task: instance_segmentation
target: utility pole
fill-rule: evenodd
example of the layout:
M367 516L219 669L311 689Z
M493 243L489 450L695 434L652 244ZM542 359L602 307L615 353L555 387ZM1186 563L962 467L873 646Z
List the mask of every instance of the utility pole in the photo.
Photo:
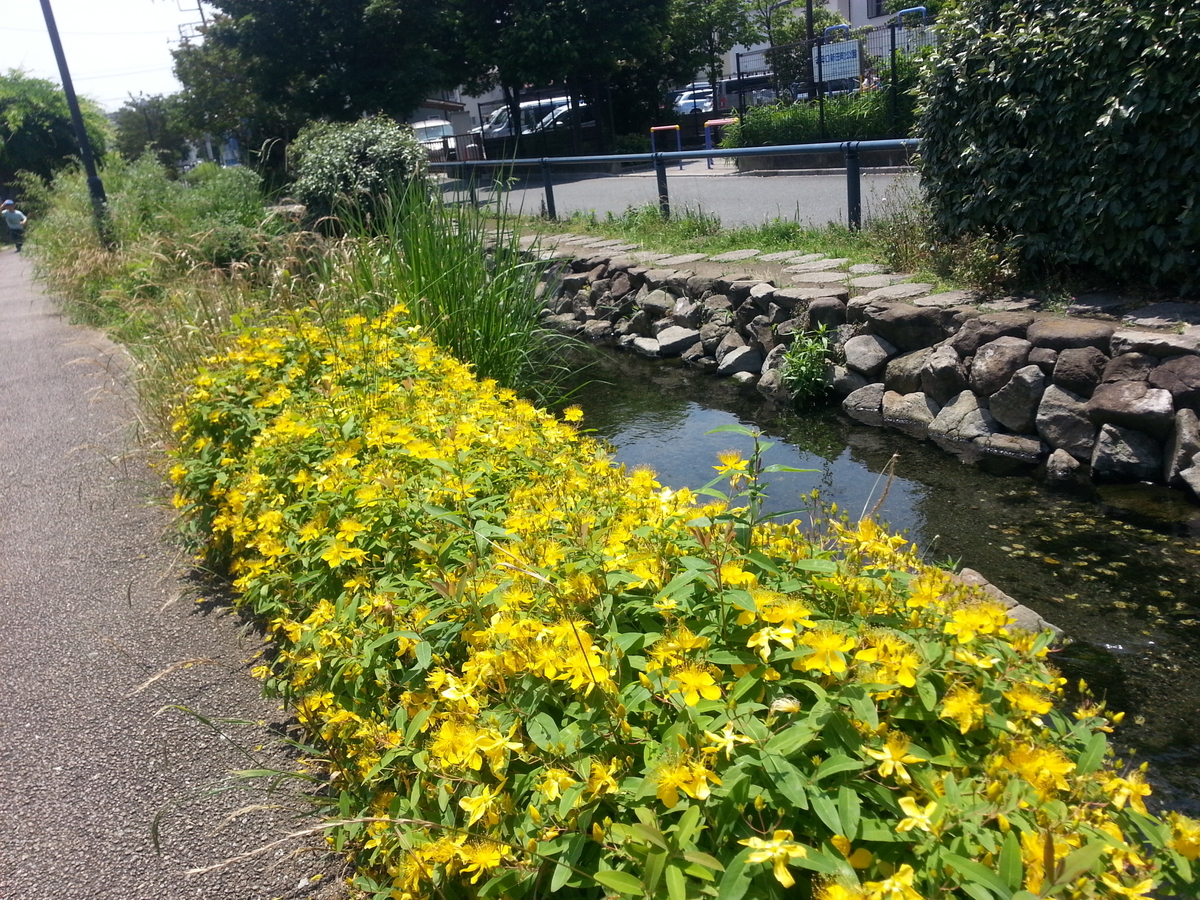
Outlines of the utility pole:
M40 0L48 31L59 69L63 88L70 112L87 178L87 182L93 207L97 230L101 243L110 249L113 243L107 221L107 201L102 182L97 172L91 147L71 78L49 0Z

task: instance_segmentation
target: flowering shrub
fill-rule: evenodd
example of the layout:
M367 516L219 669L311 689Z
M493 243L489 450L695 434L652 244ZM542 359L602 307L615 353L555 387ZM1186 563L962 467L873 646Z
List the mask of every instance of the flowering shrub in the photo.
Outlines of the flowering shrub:
M627 474L573 427L578 409L556 418L473 374L422 339L396 309L378 319L260 329L198 375L176 414L176 502L213 558L229 563L243 604L266 622L278 654L255 672L291 705L322 755L310 762L328 777L331 841L356 859L358 888L378 898L693 897L843 900L1016 900L1194 895L1200 822L1147 812L1144 774L1114 761L1105 741L1112 717L1090 700L1072 714L1055 708L1063 683L1047 663L1049 636L1011 630L1004 609L921 561L911 546L871 522L829 521L820 533L757 519L761 451L722 454L715 483L696 493L663 489L645 469Z

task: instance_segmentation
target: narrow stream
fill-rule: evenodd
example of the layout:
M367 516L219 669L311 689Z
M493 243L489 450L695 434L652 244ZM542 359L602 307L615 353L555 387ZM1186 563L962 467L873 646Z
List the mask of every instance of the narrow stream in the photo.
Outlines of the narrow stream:
M664 485L698 487L713 479L717 453L734 447L748 454L750 441L729 433L707 434L719 425L738 423L756 427L775 443L765 461L807 468L813 472L772 476L768 509L777 513L804 507L813 488L855 519L866 510L915 542L927 559L976 569L1007 593L1062 628L1070 640L1056 655L1056 663L1073 685L1081 677L1113 707L1128 713L1114 740L1125 759L1149 760L1157 805L1200 816L1200 599L1194 586L1200 576L1200 509L1176 492L1144 486L1053 488L1038 480L1032 466L994 459L966 462L896 432L858 425L834 408L799 415L762 398L756 391L667 362L650 363L626 354L597 351L597 362L584 373L589 382L573 399L585 409L584 426L613 446L618 463L653 468Z

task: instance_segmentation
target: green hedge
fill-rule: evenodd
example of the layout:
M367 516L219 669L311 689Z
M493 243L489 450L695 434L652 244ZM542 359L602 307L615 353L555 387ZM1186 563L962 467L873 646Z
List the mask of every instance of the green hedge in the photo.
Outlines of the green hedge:
M935 219L946 236L987 235L1017 252L1028 272L1067 266L1090 268L1112 276L1144 278L1168 284L1193 283L1200 233L1200 7L1183 0L1140 0L1135 6L1116 0L967 0L941 20L942 39L923 91L918 131L922 139L923 175Z

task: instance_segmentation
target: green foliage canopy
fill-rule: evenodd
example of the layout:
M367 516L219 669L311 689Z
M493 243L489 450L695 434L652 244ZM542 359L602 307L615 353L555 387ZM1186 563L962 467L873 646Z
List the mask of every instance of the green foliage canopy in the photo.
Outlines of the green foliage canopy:
M223 13L208 30L207 40L237 51L244 64L246 77L256 96L301 117L348 121L366 114L408 115L433 89L454 86L463 75L457 37L447 4L438 0L423 0L419 3L386 0L216 0L211 4Z
M177 165L186 156L187 136L177 118L175 97L139 95L132 97L112 115L116 130L114 144L117 151L127 160L137 159L149 147L161 164L168 167Z
M9 70L6 75L0 75L0 186L14 183L17 172L29 172L47 181L58 170L79 159L79 150L64 92L60 86L51 81L32 77L19 70ZM102 156L107 143L108 125L103 113L95 103L81 97L80 104L84 122L96 157Z
M945 236L986 235L1016 252L1028 271L1076 267L1115 277L1145 278L1170 285L1194 280L1200 241L1200 10L1187 0L1142 0L1133 6L1118 0L964 0L941 19L942 39L924 86L918 134L922 137L923 177L935 219Z

